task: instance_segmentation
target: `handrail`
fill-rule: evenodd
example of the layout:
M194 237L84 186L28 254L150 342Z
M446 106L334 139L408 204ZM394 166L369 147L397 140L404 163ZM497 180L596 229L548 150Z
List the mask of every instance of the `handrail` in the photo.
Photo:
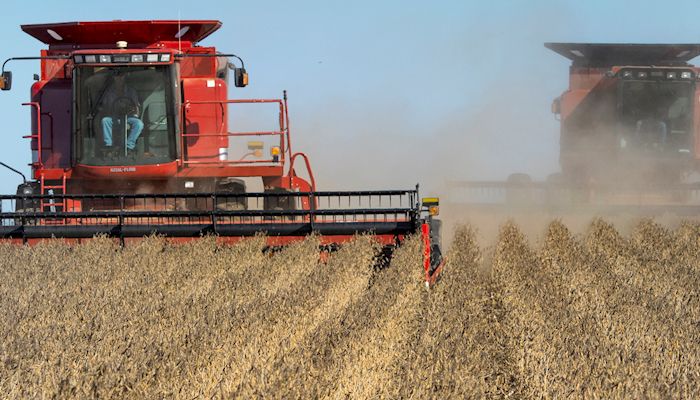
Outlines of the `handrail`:
M290 133L290 126L288 108L287 97L287 93L285 89L283 92L284 115L284 119L286 127L287 139L287 149L290 160L292 157L292 151ZM284 153L284 147L281 152ZM280 120L282 117L280 115Z
M210 161L194 160L190 160L186 161L187 164L196 165L196 164L203 165L221 164L238 165L244 165L249 164L247 165L258 164L274 164L274 159L250 160L246 160L240 159L238 160L231 160L214 162Z
M232 103L243 103L247 104L260 103L277 103L282 104L284 100L278 99L228 99L220 101L214 100L188 100L184 103L197 104L211 104Z
M43 169L42 146L43 148L42 141L41 116L41 106L39 102L29 102L27 103L22 103L23 106L28 106L35 107L36 109L37 120L36 129L37 130L36 134L26 135L22 138L37 139L37 153L38 159L36 163L39 169Z
M283 135L285 132L277 131L266 131L254 132L227 132L226 136L232 137L255 136L266 136ZM181 136L188 137L219 137L223 135L219 134L184 134Z
M294 170L294 163L297 157L299 156L303 158L305 163L306 168L310 179L311 189L314 193L316 189L315 180L310 164L308 157L305 153L300 152L293 154L290 158L290 162L289 173L288 173L290 181L290 189L292 186L292 178L297 174Z
M284 155L286 149L289 148L289 130L283 117L286 113L285 101L278 99L229 99L227 100L187 100L182 104L183 122L186 121L186 114L188 109L193 105L219 105L223 108L228 104L247 104L270 103L277 103L279 106L280 117L279 122L279 130L273 131L223 132L223 127L226 121L227 113L223 112L224 117L221 126L221 133L185 133L184 126L180 133L181 155L182 165L194 164L205 165L221 165L264 164L279 163L284 169L285 159ZM256 137L263 136L280 136L280 142L279 144L281 156L277 162L273 159L259 160L224 160L212 161L190 160L187 152L186 139L194 137L201 138L224 137L245 137L248 136ZM287 146L285 146L285 133L287 137Z

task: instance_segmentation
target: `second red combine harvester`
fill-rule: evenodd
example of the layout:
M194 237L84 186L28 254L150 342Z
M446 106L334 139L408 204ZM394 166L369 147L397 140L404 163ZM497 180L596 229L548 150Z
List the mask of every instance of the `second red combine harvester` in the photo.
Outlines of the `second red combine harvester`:
M427 284L436 281L443 260L440 252L437 198L419 202L418 190L354 191L318 192L307 155L292 150L286 92L282 99L228 99L230 80L237 87L247 86L248 76L242 59L232 54L222 54L214 48L196 45L222 26L219 21L113 21L22 25L22 30L49 46L37 57L13 57L3 63L0 89L10 90L13 75L4 68L11 61L40 59L41 71L31 89L32 130L28 136L32 153L32 179L19 185L16 195L3 196L0 236L6 240L29 242L54 237L78 241L101 233L125 240L155 233L175 238L193 238L212 233L229 242L264 231L271 246L282 245L319 232L325 245L341 243L360 233L373 233L387 249L399 244L408 234L422 234L425 245L424 264ZM264 131L238 131L232 108L262 103L277 109L275 128ZM247 178L261 178L263 191L255 193L246 191Z
M690 217L700 215L700 68L689 62L700 55L700 44L624 44L546 43L546 47L570 60L568 89L553 101L552 111L560 122L560 172L552 174L543 182L536 182L524 173L513 174L504 182L490 181L452 182L451 201L468 203L473 210L486 211L491 210L524 212L541 211L566 214L571 213L658 215L668 213Z

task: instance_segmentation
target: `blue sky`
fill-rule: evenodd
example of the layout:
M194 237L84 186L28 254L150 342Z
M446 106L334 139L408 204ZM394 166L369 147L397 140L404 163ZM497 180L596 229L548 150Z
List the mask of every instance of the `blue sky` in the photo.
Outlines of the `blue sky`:
M345 2L321 1L203 1L142 1L90 2L65 0L61 2L4 0L0 58L37 55L43 45L19 30L19 24L84 20L151 19L220 19L224 27L202 43L243 56L252 81L248 89L231 89L231 98L276 97L288 89L295 150L309 152L321 189L404 188L420 182L431 191L440 192L443 180L475 178L502 179L512 172L527 172L539 179L558 169L558 125L549 111L550 102L567 87L568 61L543 47L544 41L684 43L700 42L696 2L528 1L359 1ZM19 104L27 100L32 74L39 71L38 61L10 64L15 76L13 91L0 93L3 144L0 148L0 159L29 173L30 145L20 137L29 131L29 112ZM20 178L0 169L0 192L13 193Z

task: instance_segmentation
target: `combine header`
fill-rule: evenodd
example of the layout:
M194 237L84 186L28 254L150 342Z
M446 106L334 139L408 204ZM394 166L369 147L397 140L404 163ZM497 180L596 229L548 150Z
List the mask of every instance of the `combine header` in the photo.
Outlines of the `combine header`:
M602 44L546 43L546 47L571 60L569 88L553 102L552 111L560 122L560 160L561 172L550 175L545 182L535 182L527 174L513 173L506 182L449 182L451 202L468 203L474 210L503 209L530 212L534 210L569 213L576 212L606 214L628 213L642 215L669 213L680 215L700 215L700 88L698 84L700 68L687 63L700 54L700 44Z
M339 192L318 192L307 155L292 150L286 92L281 99L227 99L229 82L240 88L249 84L242 58L196 44L221 27L220 21L113 21L24 25L21 29L49 46L39 57L14 57L3 64L0 88L10 90L13 75L4 69L10 61L41 60L41 71L31 89L31 101L24 104L31 109L32 130L28 136L32 153L32 177L18 186L17 194L2 196L0 238L25 243L53 237L76 241L103 234L126 241L153 233L183 240L214 234L226 242L264 232L270 246L284 245L313 233L321 234L324 245L342 243L358 233L373 233L387 249L397 245L409 234L424 235L426 283L434 283L443 262L439 246L438 199L419 202L418 190ZM239 131L231 129L245 104L269 105L276 109L275 128L264 131ZM245 178L260 178L264 192L247 192Z

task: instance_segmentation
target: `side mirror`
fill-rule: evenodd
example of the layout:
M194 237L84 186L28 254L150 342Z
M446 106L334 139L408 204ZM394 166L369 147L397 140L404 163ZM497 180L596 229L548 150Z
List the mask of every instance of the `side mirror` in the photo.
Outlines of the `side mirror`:
M558 97L553 100L551 107L551 112L556 115L562 114L561 113L561 98Z
M12 83L12 72L10 71L6 71L2 73L2 76L0 76L0 90L4 90L6 91L11 89Z
M235 87L246 87L248 84L248 75L245 69L243 68L234 68L234 81Z

